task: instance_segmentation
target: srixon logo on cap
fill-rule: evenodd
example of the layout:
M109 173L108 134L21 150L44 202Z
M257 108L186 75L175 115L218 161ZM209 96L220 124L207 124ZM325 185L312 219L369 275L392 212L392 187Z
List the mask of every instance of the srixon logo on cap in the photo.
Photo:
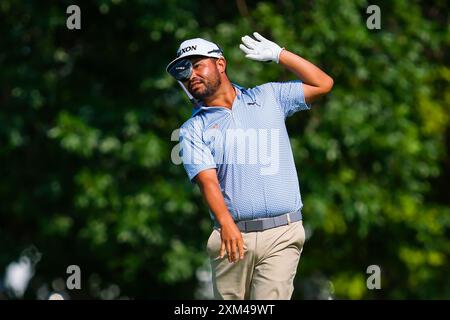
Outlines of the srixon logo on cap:
M197 49L197 45L191 45L193 46L189 46L181 49L177 52L177 57L181 56L183 54L192 50L196 50Z

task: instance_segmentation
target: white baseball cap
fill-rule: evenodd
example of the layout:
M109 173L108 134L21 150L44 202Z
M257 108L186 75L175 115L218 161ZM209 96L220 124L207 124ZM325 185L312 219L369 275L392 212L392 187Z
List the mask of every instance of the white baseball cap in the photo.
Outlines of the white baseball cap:
M223 53L219 46L214 43L201 38L196 38L187 40L181 43L177 52L177 56L174 60L170 62L166 68L167 72L173 64L182 59L191 56L198 55L208 57L218 58L223 57Z

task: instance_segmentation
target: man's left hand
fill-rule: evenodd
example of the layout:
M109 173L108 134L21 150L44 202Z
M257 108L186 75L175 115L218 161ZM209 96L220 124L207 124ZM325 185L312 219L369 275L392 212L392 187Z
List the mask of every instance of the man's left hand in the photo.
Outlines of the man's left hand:
M279 55L283 49L277 44L265 38L255 31L253 34L255 39L252 38L247 35L241 38L243 44L240 44L240 49L245 53L247 58L258 61L273 61L279 64Z

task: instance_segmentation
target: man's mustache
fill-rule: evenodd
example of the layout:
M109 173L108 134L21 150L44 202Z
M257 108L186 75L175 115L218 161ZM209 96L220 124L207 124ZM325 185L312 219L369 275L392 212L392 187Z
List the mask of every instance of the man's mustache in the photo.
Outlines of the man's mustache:
M189 86L192 90L192 86L198 83L200 83L204 84L204 81L202 79L198 78L196 78L192 79L189 83Z

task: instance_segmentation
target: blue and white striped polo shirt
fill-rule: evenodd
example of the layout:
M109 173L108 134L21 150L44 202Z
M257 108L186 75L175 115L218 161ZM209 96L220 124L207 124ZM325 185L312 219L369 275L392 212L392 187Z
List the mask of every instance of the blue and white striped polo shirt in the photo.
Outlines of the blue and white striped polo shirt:
M192 183L197 173L210 168L216 168L218 179L225 202L234 220L238 221L276 216L301 209L302 203L297 173L285 121L287 117L298 111L310 109L310 105L305 103L302 81L292 81L288 82L268 83L247 90L234 84L237 94L231 109L220 106L203 106L194 109L192 117L180 127L180 145L183 164ZM210 210L211 219L216 222L214 216Z

